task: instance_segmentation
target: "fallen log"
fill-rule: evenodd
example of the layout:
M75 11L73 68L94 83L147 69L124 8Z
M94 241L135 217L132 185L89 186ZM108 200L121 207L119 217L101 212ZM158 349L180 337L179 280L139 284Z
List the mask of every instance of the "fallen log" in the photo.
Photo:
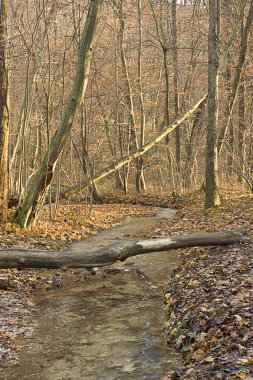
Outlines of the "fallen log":
M128 240L114 243L104 247L96 249L91 245L90 250L87 251L87 244L83 250L80 242L72 245L64 250L60 251L25 250L19 249L10 249L0 250L0 268L44 268L55 269L62 268L93 267L110 265L118 261L124 261L128 258L134 256L148 253L166 251L182 248L204 246L222 246L247 242L252 241L244 236L247 231L244 229L235 230L212 233L202 233L178 236L174 236L167 238L150 239L146 240Z

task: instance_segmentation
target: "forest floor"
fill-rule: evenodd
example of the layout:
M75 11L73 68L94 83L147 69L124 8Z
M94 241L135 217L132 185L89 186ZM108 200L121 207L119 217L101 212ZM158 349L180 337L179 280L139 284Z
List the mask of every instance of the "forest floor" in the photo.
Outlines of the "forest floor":
M181 250L182 261L165 293L165 313L167 320L165 327L168 338L185 356L185 366L168 375L167 379L195 379L199 380L218 379L253 379L253 243L224 247L193 248ZM74 240L78 240L101 229L109 228L115 224L115 220L125 215L144 215L156 212L154 206L175 208L179 210L177 219L169 220L162 220L159 227L151 231L147 237L159 237L199 232L207 232L246 227L248 237L253 237L253 198L249 195L244 196L233 193L223 195L221 206L214 210L203 210L203 194L200 192L182 197L142 196L119 198L108 196L105 200L106 204L93 206L92 212L88 218L84 205L62 205L56 221L46 222L47 214L35 229L23 230L9 222L0 225L1 248L13 247L49 249L60 249ZM11 280L9 289L1 292L0 341L0 354L4 360L19 348L19 337L27 334L31 331L33 311L33 306L30 295L33 290L39 287L47 289L59 285L62 271L33 271L9 270L0 272L9 274ZM87 276L92 275L92 271L87 271ZM124 205L123 202L133 203ZM151 206L147 208L140 205Z
M185 366L174 373L169 375L167 379L195 379L199 380L216 379L253 379L253 243L223 247L192 248L181 251L181 263L170 283L165 294L165 312L167 319L165 327L168 337L185 356ZM209 232L246 227L248 237L253 238L253 198L246 196L237 196L233 193L226 199L222 199L222 205L215 210L204 211L200 205L204 204L203 195L197 194L187 197L179 207L178 219L162 222L161 227L153 233L155 237L198 232Z

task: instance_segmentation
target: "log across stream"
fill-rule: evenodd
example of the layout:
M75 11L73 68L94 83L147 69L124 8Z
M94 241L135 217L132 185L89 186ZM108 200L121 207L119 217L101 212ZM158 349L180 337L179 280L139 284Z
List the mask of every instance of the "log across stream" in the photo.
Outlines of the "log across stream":
M161 296L171 272L178 265L179 259L176 252L171 251L169 255L165 252L134 257L119 265L122 271L102 277L97 276L82 282L75 282L74 278L70 276L63 287L49 292L35 295L37 320L33 335L29 339L25 340L22 348L17 355L15 363L4 366L0 369L0 378L4 380L14 380L18 379L33 380L58 380L62 379L75 380L141 380L148 379L159 380L163 378L168 371L180 365L180 355L167 345L162 329L163 322L162 301ZM127 240L132 233L137 238L141 239L150 227L154 228L159 225L159 220L163 217L170 218L174 216L175 212L171 210L164 210L156 217L126 218L119 226L103 232L80 243L84 249L88 248L108 245L118 240ZM143 272L144 276L140 276L139 270Z

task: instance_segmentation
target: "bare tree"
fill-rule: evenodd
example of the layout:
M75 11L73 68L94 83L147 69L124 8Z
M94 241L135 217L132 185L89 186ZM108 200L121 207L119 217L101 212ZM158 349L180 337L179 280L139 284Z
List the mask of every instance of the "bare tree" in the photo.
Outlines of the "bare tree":
M173 54L173 65L174 93L174 103L175 117L176 119L179 115L179 79L178 56L178 44L177 21L177 0L172 0L172 32ZM177 169L180 174L181 168L181 144L180 131L180 127L176 129L176 159Z
M8 127L9 121L8 98L8 73L7 50L7 18L8 0L1 0L0 5L0 214L5 215L7 211L8 189L8 136L9 132Z
M141 117L140 115L141 120L140 141L140 147L143 147L145 142L145 127L146 122L144 102L143 88L142 79L142 53L143 47L142 49L143 41L143 23L142 4L142 0L137 0L138 16L139 45L138 48L138 73L139 95L140 109ZM137 192L146 192L146 186L144 176L144 163L142 155L137 162L136 188Z
M219 52L218 50L219 44L220 12L220 0L209 0L209 25L208 48L208 110L207 133L206 156L206 175L205 208L214 208L219 204L218 181L218 174L217 139L218 108L218 81L219 59Z
M31 181L26 197L22 206L19 211L15 221L21 226L24 227L31 223L33 219L36 219L39 211L44 202L48 189L53 177L56 163L63 148L69 136L70 131L74 121L77 110L79 108L87 86L89 70L91 61L92 51L92 43L94 39L102 2L102 0L91 0L89 9L84 29L82 35L80 45L79 57L76 70L76 74L72 90L68 101L64 109L59 129L57 130L43 159Z

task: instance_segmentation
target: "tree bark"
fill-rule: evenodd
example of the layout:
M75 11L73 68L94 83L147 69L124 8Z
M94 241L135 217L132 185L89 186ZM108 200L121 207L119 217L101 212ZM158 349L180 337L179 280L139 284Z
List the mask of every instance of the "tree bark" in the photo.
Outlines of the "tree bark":
M173 52L173 65L174 95L174 102L175 117L176 119L179 115L179 78L178 55L178 39L177 34L178 36L177 29L177 0L172 0L172 30ZM181 171L181 143L180 128L179 126L176 130L176 156L177 170L179 174Z
M206 170L205 203L205 208L214 208L219 204L218 181L218 167L217 144L217 134L218 112L218 81L219 59L219 26L220 22L219 11L219 0L210 0L209 5L209 24L208 47L208 109L207 132L206 157Z
M228 153L227 162L229 179L231 178L233 174L234 158L234 148L235 132L233 123L230 120L229 131L229 136L228 143L229 141L228 148ZM226 84L226 94L227 100L228 102L231 92L231 63L230 54L228 54L226 72L225 76Z
M193 121L188 144L186 146L186 157L185 164L183 172L184 176L184 185L187 190L191 189L193 181L194 174L196 170L195 160L197 152L198 146L198 140L203 133L202 130L204 113L205 111L206 101L199 107L198 111L196 111L195 116Z
M144 240L130 240L123 242L117 242L105 247L95 249L92 245L87 253L87 244L83 250L80 242L72 245L63 251L44 251L13 249L0 250L0 268L48 268L52 269L63 268L90 267L110 265L118 261L124 261L128 258L138 255L155 252L167 251L182 248L205 246L222 246L251 241L243 236L247 231L244 229L212 233L203 233L169 237L171 238L163 238Z
M238 151L239 169L240 172L238 178L239 182L242 182L243 177L240 173L244 174L245 173L246 151L246 131L245 114L246 106L245 101L246 93L245 84L245 80L244 76L242 76L240 85L239 90L239 95L238 114L239 118L238 133Z
M8 99L8 75L7 54L7 50L6 46L7 42L7 14L8 0L2 0L0 4L0 214L6 216L7 212L8 192L8 150L9 122Z
M138 27L139 33L138 60L138 78L139 96L139 100L141 117L140 140L140 147L143 147L145 142L145 137L146 119L144 103L143 89L142 80L142 60L143 46L142 48L143 42L143 31L142 0L137 0L138 14ZM136 185L136 190L139 194L146 191L146 185L144 175L144 161L142 155L137 162Z
M80 46L79 57L77 65L76 74L71 94L63 112L61 123L59 128L56 132L50 144L48 151L45 155L32 180L22 207L21 207L15 220L21 227L25 227L32 222L32 220L37 218L40 209L44 202L46 194L53 178L55 166L61 152L68 138L78 108L79 108L87 86L89 70L91 61L92 51L92 43L94 38L99 16L102 0L91 0L86 23L82 35Z

